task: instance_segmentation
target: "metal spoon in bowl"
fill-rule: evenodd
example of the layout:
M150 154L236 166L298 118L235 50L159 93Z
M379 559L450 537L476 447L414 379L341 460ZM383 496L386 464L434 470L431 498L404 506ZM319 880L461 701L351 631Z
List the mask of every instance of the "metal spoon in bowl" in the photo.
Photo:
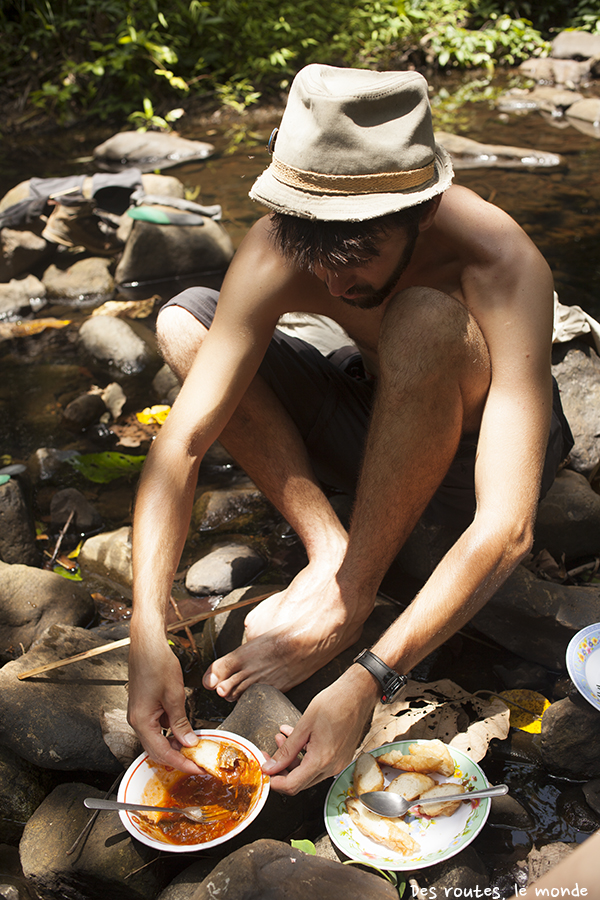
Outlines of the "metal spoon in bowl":
M179 813L195 823L203 823L215 821L227 815L227 811L218 807L209 808L203 807L172 808L146 805L95 798L87 798L83 801L86 808L101 810L123 810Z
M470 800L487 797L499 796L507 793L509 789L506 783L460 794L445 795L408 801L398 794L386 790L367 792L358 796L361 802L371 811L382 817L392 818L403 816L409 809L429 803L434 803L438 804L460 800Z

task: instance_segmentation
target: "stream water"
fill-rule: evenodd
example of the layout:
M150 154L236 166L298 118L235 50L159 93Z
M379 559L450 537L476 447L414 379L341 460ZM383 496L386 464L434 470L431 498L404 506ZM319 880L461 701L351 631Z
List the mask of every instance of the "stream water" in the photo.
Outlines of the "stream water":
M562 303L577 304L600 319L600 255L597 250L600 233L600 141L554 119L536 112L503 115L486 103L466 103L461 107L458 120L462 134L483 142L525 147L560 153L565 163L559 170L482 168L457 170L456 180L509 212L535 241L551 265ZM248 228L264 212L246 196L254 179L269 162L265 143L279 115L249 115L235 126L238 137L242 126L251 142L241 142L229 153L234 136L231 124L186 121L183 136L213 142L218 153L210 160L164 171L177 176L200 202L222 204L224 223L236 247ZM535 765L535 753L528 742L525 754L518 749L509 758L494 757L486 770L489 778L509 783L512 794L526 806L535 822L528 834L514 830L497 830L490 838L496 848L504 841L508 857L522 858L531 842L582 841L598 824L593 820L587 826L578 811L565 815L556 813L562 796L562 809L583 809L578 786L551 778ZM56 407L60 393L74 392L77 381L76 362L54 373L42 355L28 365L14 367L0 354L0 405L4 422L0 427L0 451L22 459L39 446L60 446L66 439L58 433ZM73 130L28 138L25 142L0 149L0 196L16 184L34 175L45 177L94 172L90 153L109 134L101 129ZM459 661L451 659L452 647L429 660L422 677L444 677L449 661L453 663L452 677L466 689L498 689L491 673L493 664L502 660L502 653L473 643ZM150 290L168 298L186 284L157 284ZM55 309L47 309L43 315L56 315ZM452 130L444 120L438 127Z

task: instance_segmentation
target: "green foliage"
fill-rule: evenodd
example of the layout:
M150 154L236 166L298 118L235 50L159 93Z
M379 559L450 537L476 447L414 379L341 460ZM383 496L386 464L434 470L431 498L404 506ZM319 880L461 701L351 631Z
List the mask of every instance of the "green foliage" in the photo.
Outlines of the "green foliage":
M316 0L106 0L101 5L95 0L5 0L0 6L0 32L4 37L0 69L0 96L36 105L64 123L86 115L124 120L131 116L138 127L169 127L168 113L185 98L206 97L242 113L264 93L286 89L298 68L311 62L379 68L404 66L408 60L440 67L492 67L497 64L511 64L530 55L545 53L547 47L538 28L548 33L567 24L564 0L330 0L326 5ZM600 17L600 0L579 0L569 15L577 26L597 30Z
M68 462L87 479L96 483L107 483L123 476L130 477L134 475L138 475L142 468L145 459L144 455L134 456L112 451L74 456Z

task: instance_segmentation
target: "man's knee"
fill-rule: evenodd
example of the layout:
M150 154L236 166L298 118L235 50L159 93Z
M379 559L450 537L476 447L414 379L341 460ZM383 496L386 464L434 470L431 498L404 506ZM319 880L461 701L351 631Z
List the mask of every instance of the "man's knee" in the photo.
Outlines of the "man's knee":
M458 376L466 364L470 369L476 359L484 368L489 367L489 356L485 340L475 319L459 300L441 291L426 287L416 286L408 288L394 296L388 305L383 321L380 342L380 358L383 365L389 362L393 365L403 358L411 361L412 366L418 365L423 373L440 370L449 376L454 370Z
M159 312L156 325L156 332L159 350L163 358L182 382L185 378L208 330L192 314L182 307L174 305L170 305Z

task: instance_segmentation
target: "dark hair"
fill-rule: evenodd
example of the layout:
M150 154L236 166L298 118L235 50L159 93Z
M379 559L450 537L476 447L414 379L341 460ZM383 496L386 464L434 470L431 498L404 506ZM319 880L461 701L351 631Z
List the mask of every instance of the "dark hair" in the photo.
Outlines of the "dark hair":
M286 259L301 269L311 271L318 265L328 268L341 268L345 266L362 265L369 259L379 254L380 240L395 229L406 229L412 237L417 231L420 220L430 207L431 200L415 206L377 218L356 222L315 220L276 212L271 214L271 237L276 247Z

